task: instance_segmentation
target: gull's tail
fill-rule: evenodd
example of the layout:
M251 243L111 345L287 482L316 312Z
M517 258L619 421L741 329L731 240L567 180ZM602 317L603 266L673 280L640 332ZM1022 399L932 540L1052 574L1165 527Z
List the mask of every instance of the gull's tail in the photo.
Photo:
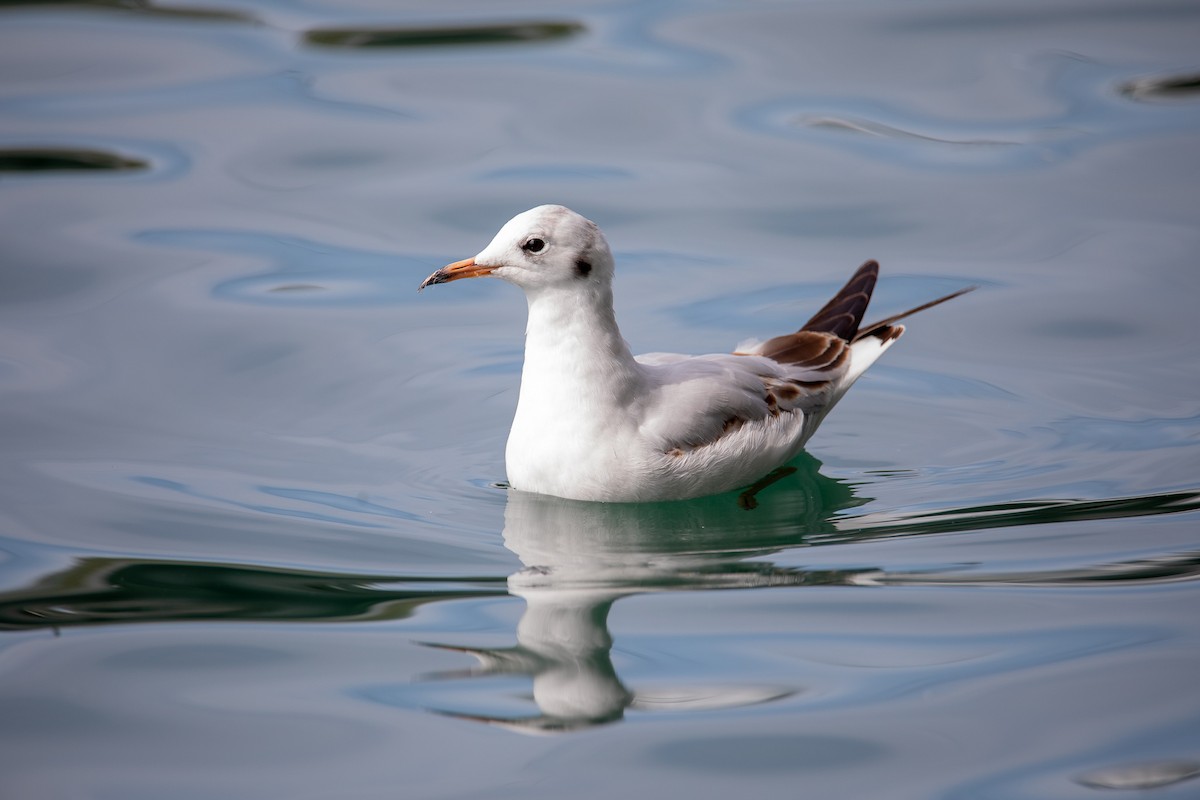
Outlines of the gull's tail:
M836 295L799 330L833 334L847 342L853 341L857 336L859 326L869 303L878 277L879 265L875 260L869 260L862 265Z
M784 363L819 372L840 368L852 352L851 364L840 385L843 392L904 332L904 325L895 324L909 316L959 296L977 287L968 287L879 321L863 326L862 322L878 278L879 264L871 260L863 264L840 290L799 331L771 339L751 351Z
M866 326L860 327L876 283L879 267L877 261L871 260L863 264L837 294L800 329L803 330L831 333L848 342L852 342L871 336L887 340L897 338L900 334L894 330L902 327L893 324L907 317L940 304L974 290L975 286L965 288Z

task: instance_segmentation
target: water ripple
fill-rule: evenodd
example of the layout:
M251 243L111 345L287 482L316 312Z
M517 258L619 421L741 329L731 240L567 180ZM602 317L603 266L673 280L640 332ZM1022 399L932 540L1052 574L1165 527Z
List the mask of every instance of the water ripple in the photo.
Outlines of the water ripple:
M827 478L805 498L761 496L757 510L747 511L728 495L699 502L634 505L585 503L511 492L506 513L505 544L526 566L509 576L369 574L120 557L89 557L0 595L0 629L187 620L269 619L378 621L403 617L420 604L465 597L504 595L504 589L527 598L540 595L614 598L644 592L845 586L868 587L895 585L943 586L981 584L1016 586L1142 585L1195 580L1200 576L1200 551L1144 552L1121 558L1063 566L1049 559L1017 570L983 566L935 565L916 570L904 565L792 567L776 562L779 554L796 547L853 542L885 535L920 535L1028 524L1147 516L1200 510L1200 491L1112 500L1009 503L985 508L952 509L821 535L821 517L851 501ZM404 518L396 509L329 493L272 489L266 493L380 518ZM157 479L155 486L188 491ZM296 514L320 519L319 512Z
M1108 766L1092 770L1078 776L1076 780L1079 784L1096 789L1140 790L1154 789L1171 785L1200 776L1200 762L1193 760L1165 760Z
M317 28L305 31L302 38L305 44L325 48L348 49L455 47L540 42L564 39L578 35L586 30L582 24L575 22L528 21L502 24L413 27L361 27Z
M1184 491L1106 499L1028 500L959 508L935 510L885 518L877 522L869 516L847 519L844 527L873 535L886 536L954 532L1026 525L1150 516L1200 511L1200 490Z
M418 114L382 104L368 104L349 99L326 96L315 88L311 77L294 69L288 68L258 74L243 74L150 88L132 88L121 91L66 91L13 97L0 101L0 109L30 119L56 119L64 116L74 119L110 119L152 113L160 115L175 111L193 111L199 108L221 108L225 114L235 109L274 107L302 107L309 111L321 111L390 121L416 119Z
M207 22L238 22L254 24L260 22L254 15L226 8L211 7L207 8L197 5L182 7L165 6L145 0L0 0L0 10L24 8L43 8L49 6L63 6L73 8L85 8L129 14L147 18L160 18L168 20Z
M1045 92L1059 110L1046 116L1006 121L982 122L934 117L867 98L804 96L779 98L745 108L735 116L742 125L763 134L803 140L910 167L995 170L1044 167L1101 145L1151 135L1191 132L1199 120L1194 106L1159 106L1152 110L1120 101L1188 97L1200 90L1200 78L1194 73L1155 79L1128 79L1121 68L1093 62L1075 55L1059 54L1049 62Z
M212 288L212 295L219 299L275 306L357 306L388 305L414 299L417 280L445 261L435 256L409 256L387 252L359 250L293 237L229 230L151 230L138 235L138 240L175 247L237 254L268 261L272 266L257 274L223 280Z
M1118 452L1156 451L1168 448L1192 447L1200 446L1200 414L1188 417L1174 418L1155 417L1129 420L1089 417L1072 417L1055 422L1050 427L1060 438L1059 446L1076 448L1099 449Z
M957 569L907 574L863 573L855 577L855 582L864 585L1011 585L1063 586L1075 584L1138 584L1175 582L1200 578L1200 551L1170 554L1157 554L1125 561L1058 569L1043 569L1012 571L966 572Z

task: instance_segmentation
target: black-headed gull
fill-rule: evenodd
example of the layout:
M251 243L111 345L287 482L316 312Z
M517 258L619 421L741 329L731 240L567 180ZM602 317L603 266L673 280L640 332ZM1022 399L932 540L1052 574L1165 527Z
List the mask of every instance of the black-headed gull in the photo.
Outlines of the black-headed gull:
M612 288L614 261L605 237L594 223L565 207L545 204L511 218L478 255L435 271L419 287L493 274L525 290L529 313L519 399L505 454L509 485L518 490L589 501L630 502L685 499L741 488L765 477L797 455L824 417L861 374L904 332L900 319L964 293L967 288L874 324L859 326L878 277L877 262L865 262L836 296L799 330L732 353L694 356L658 353L634 357L614 320Z

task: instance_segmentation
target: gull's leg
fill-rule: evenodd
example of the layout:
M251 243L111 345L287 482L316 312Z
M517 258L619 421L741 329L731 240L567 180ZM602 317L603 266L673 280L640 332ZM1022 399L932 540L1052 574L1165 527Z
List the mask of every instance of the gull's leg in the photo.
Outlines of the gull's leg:
M776 469L745 489L738 497L738 506L745 510L752 510L759 505L755 495L779 480L797 471L795 467L783 466Z

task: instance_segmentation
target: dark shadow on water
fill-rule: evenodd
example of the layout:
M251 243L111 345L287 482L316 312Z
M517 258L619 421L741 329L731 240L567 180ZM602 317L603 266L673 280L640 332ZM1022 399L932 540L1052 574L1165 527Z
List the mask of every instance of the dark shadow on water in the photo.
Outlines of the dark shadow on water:
M242 565L139 560L115 558L85 558L68 569L42 578L37 584L0 595L0 630L182 621L376 621L404 619L423 603L468 597L505 595L502 578L458 578L450 588L445 580L416 577L356 575L262 568Z
M1164 100L1195 99L1200 96L1200 72L1142 78L1129 81L1119 86L1118 91L1131 99L1143 101Z
M118 154L113 152L82 148L23 147L19 148L0 148L0 173L58 172L67 171L139 171L149 169L151 165L148 161Z
M314 47L341 49L425 48L449 46L453 47L541 42L563 39L582 33L585 29L581 24L573 22L535 22L531 21L503 24L413 27L318 28L303 33L303 43Z
M852 530L862 537L912 535L960 532L1018 526L1154 516L1200 510L1200 492L1190 490L1157 494L1092 500L1070 499L1044 499L1001 503L931 511L891 518L881 523L873 523L866 519L861 527ZM850 533L852 529L846 528L841 533Z

